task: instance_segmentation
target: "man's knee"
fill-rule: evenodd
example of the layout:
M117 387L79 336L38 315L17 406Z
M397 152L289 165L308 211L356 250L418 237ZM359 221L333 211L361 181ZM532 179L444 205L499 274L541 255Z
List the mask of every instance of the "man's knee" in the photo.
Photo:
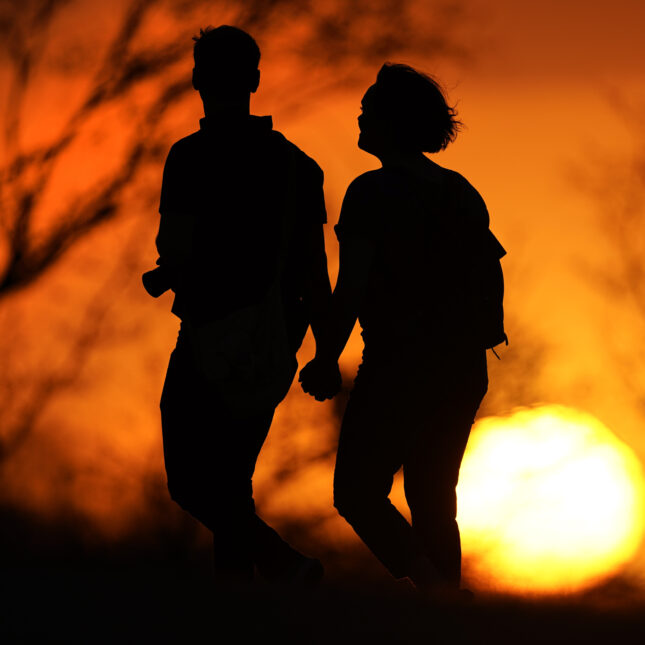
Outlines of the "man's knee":
M204 498L200 491L196 491L184 486L175 485L170 479L168 482L168 489L171 499L185 512L212 531L216 530L217 526L217 518L213 515L214 506L210 500Z
M175 477L169 475L167 486L171 499L192 516L211 530L215 530L219 526L245 521L255 515L255 506L252 494L252 486L249 480L238 481L238 485L231 485L231 481L215 480L203 481L185 476Z
M199 505L195 498L194 492L192 492L186 485L181 485L173 478L169 477L167 481L167 488L171 499L180 506L183 510L188 512L193 515L196 515L195 510Z

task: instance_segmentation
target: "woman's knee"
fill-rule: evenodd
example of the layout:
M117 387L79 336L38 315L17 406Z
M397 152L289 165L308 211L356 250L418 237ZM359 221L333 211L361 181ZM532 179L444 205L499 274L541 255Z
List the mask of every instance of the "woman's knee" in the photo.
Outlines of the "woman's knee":
M438 473L439 469L431 469L435 476L410 476L407 472L404 478L404 489L406 500L412 513L416 512L420 515L424 514L438 516L455 515L457 502L456 489L458 478L458 473Z

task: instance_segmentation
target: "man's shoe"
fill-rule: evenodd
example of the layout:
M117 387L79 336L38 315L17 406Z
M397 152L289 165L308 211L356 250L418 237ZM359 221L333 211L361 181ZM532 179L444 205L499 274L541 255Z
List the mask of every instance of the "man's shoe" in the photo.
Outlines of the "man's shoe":
M459 589L451 587L442 586L438 586L418 591L433 605L442 606L450 605L467 606L473 604L475 596L473 592L467 589Z
M291 562L288 566L275 574L270 576L264 574L264 578L269 582L273 584L300 587L315 586L321 581L324 571L322 564L318 559L308 557L300 554L299 557Z
M456 601L460 604L467 605L473 603L475 599L475 594L471 590L464 588L458 590L457 595Z
M320 583L324 574L324 569L322 564L319 559L303 556L303 560L298 566L291 576L287 578L286 582L293 585L314 586Z

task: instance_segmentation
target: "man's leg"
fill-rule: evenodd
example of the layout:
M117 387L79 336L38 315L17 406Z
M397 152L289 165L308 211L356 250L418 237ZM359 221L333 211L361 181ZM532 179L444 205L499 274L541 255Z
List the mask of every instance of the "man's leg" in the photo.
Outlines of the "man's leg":
M249 580L253 577L253 564L248 543L248 534L251 529L251 518L254 513L250 481L245 475L247 468L244 463L239 464L239 447L231 443L231 433L222 428L218 418L219 410L205 381L196 370L185 338L181 335L171 357L161 399L161 411L164 457L170 495L183 509L228 543L216 550L215 565L216 573L221 577L242 581Z
M213 429L216 434L225 433L230 439L224 444L230 457L221 467L221 473L225 479L221 485L224 490L231 491L228 500L218 505L217 513L212 521L216 570L226 572L231 556L240 553L253 563L263 577L272 580L287 580L308 559L294 549L272 528L256 514L253 498L252 479L258 456L270 428L273 412L242 420L235 419L222 410Z
M259 569L275 576L284 568L292 567L293 560L301 556L255 514L252 486L252 478L257 458L270 427L273 411L242 421L231 418L222 405L218 404L208 383L195 369L189 347L181 336L171 358L161 401L162 424L165 463L171 497L184 509L210 529L214 536L214 561L217 575L222 578L243 581L252 580L255 562Z

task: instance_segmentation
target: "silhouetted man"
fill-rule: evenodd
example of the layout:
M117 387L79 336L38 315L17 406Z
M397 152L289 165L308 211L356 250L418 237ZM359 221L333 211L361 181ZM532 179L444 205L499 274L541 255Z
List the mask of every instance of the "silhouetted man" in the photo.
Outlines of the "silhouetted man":
M153 296L170 287L176 293L172 311L182 320L177 344L170 361L161 400L164 453L169 490L173 499L213 532L216 574L223 580L251 581L255 570L272 581L317 581L323 572L319 561L296 552L256 515L252 493L252 477L258 455L269 430L275 407L288 389L297 367L295 354L310 323L316 336L319 320L331 294L322 232L326 217L322 187L323 175L317 164L272 128L271 117L250 116L250 95L258 89L260 51L252 36L230 25L202 31L194 46L193 86L200 93L205 113L198 131L174 143L169 153L164 170L160 207L161 219L157 243L159 268L143 276L145 286ZM248 371L264 363L271 369L282 362L280 377L272 376L263 384ZM288 346L286 352L280 347L280 330ZM279 393L269 389L280 380Z

